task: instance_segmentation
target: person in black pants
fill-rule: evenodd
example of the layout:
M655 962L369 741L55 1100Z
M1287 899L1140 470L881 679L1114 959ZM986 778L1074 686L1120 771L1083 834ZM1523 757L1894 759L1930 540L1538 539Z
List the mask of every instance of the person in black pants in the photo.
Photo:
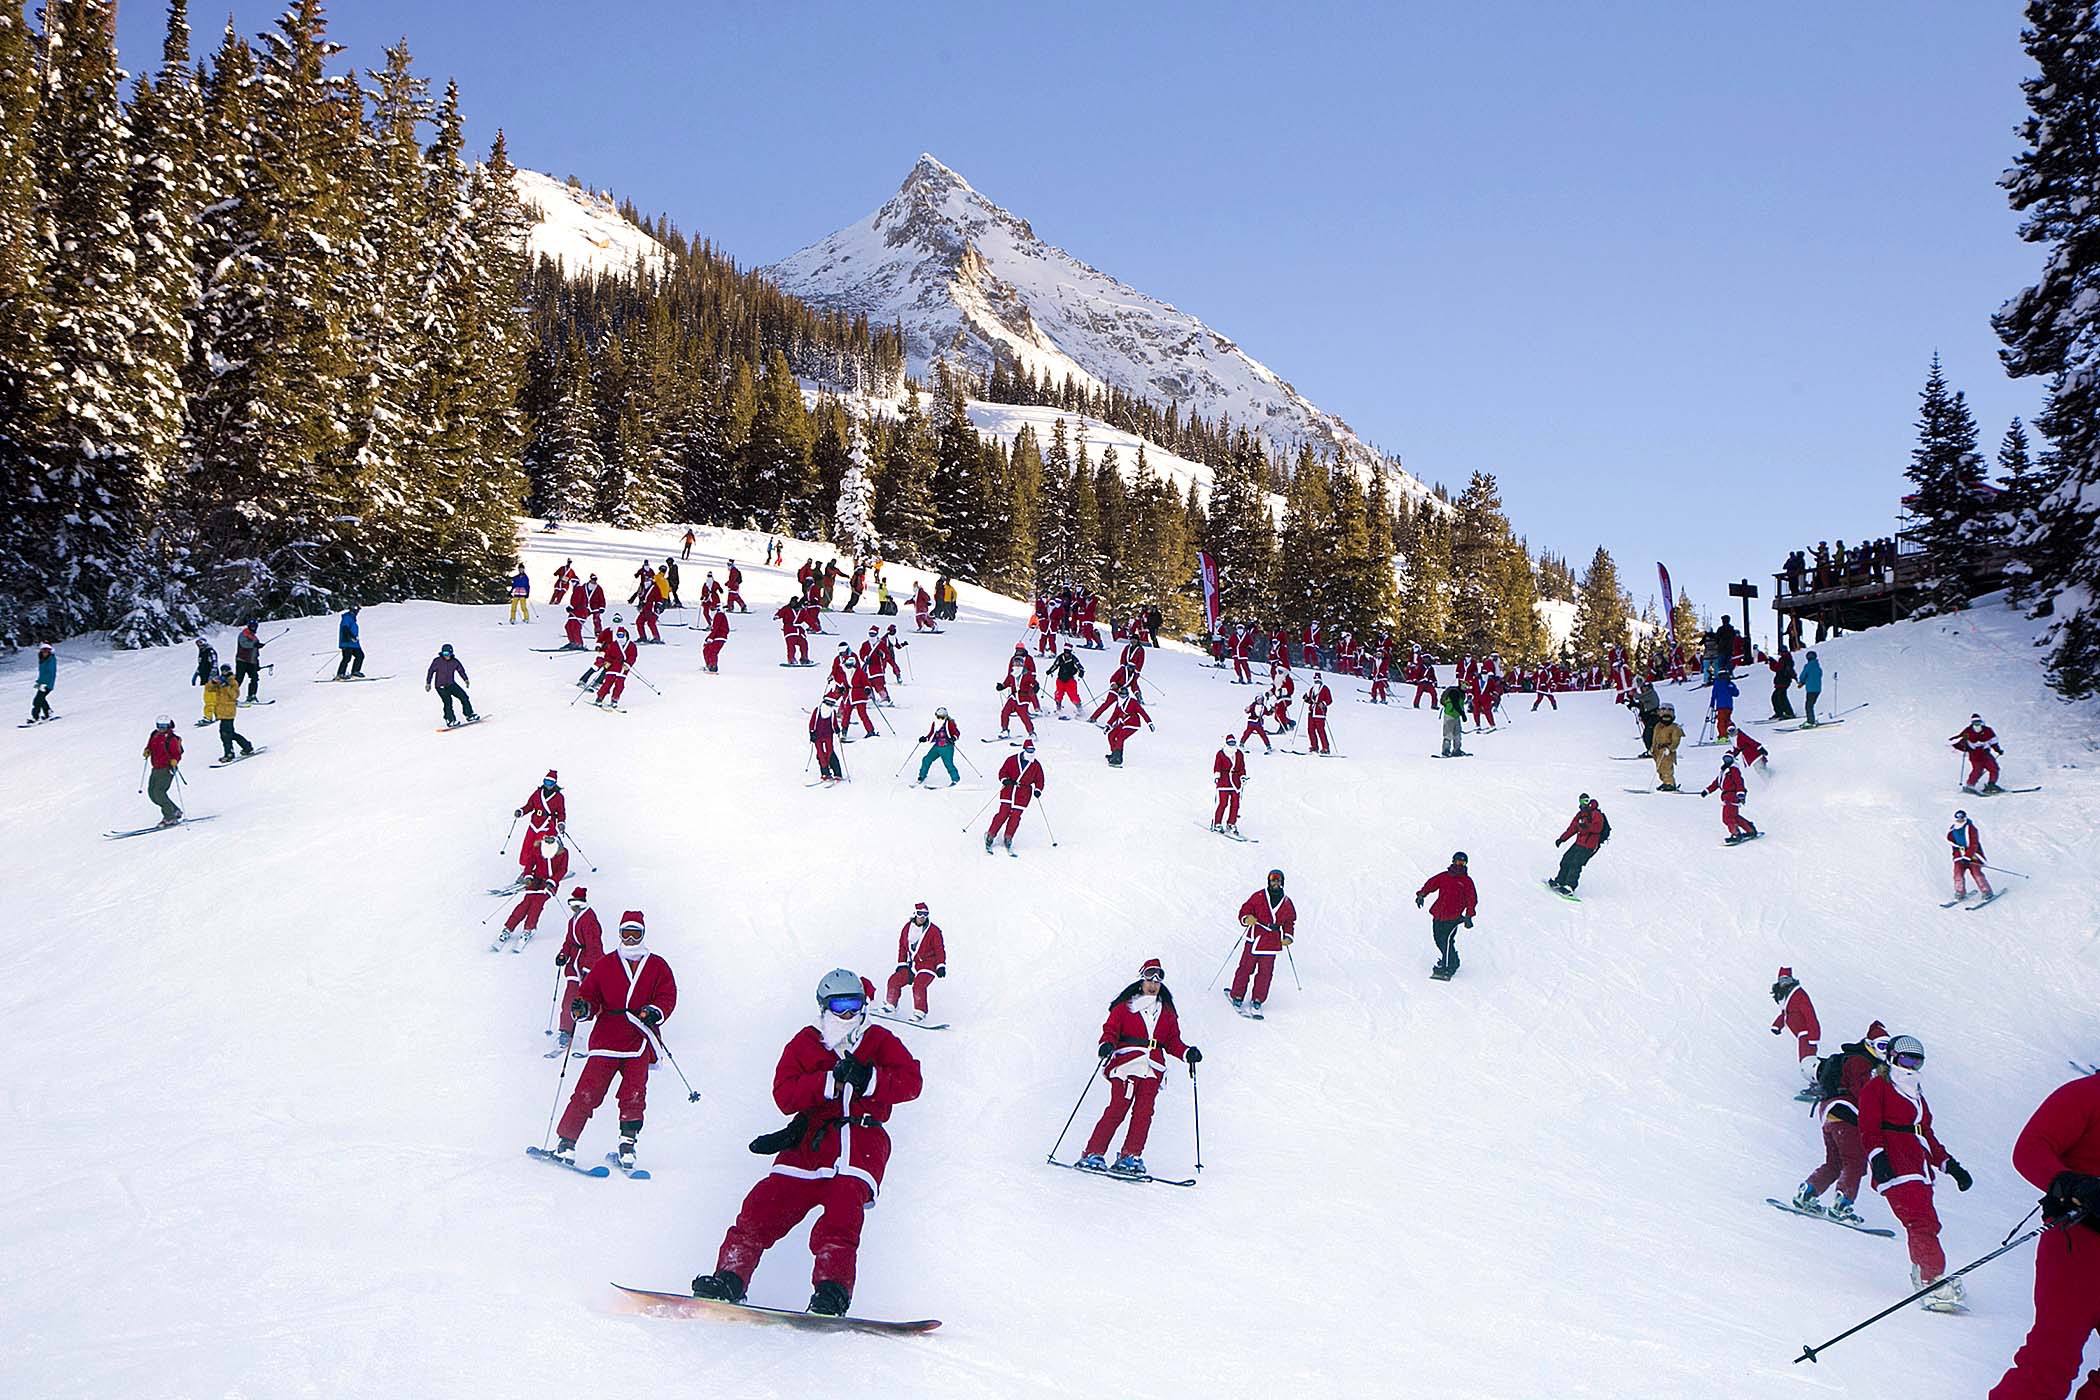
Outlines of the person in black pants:
M257 697L261 672L260 653L264 645L258 637L259 621L250 621L242 630L237 639L235 673L236 683L245 683L247 690L246 700L253 702Z
M358 608L352 606L342 614L339 623L339 635L338 646L341 654L336 679L340 680L349 677L361 677L365 654L361 647L359 636Z
M466 693L466 687L470 682L465 667L455 659L451 643L441 645L438 656L434 658L426 672L426 691L435 689L443 704L446 727L456 727L461 721L455 717L454 701L463 707L466 723L476 722L479 718Z

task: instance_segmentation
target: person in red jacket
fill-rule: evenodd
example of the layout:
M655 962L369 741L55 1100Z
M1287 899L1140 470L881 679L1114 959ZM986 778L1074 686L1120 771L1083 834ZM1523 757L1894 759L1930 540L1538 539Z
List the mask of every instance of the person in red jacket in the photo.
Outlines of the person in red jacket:
M519 854L520 868L528 868L539 836L544 831L561 829L566 824L566 797L559 785L557 770L549 769L541 782L514 811L514 818L526 818L526 835Z
M1734 845L1754 838L1761 834L1756 826L1740 815L1747 795L1746 786L1732 749L1721 755L1722 770L1700 795L1710 795L1717 790L1721 793L1724 827L1728 834L1723 844Z
M155 727L142 752L151 765L147 794L162 812L161 826L178 824L183 818L183 811L170 795L171 786L180 776L179 767L183 754L183 745L170 716L162 715L156 718Z
M947 976L944 937L939 925L931 923L928 906L923 901L916 904L912 916L900 929L896 967L887 982L883 1010L894 1014L904 989L908 984L912 991L914 1009L910 1016L913 1022L923 1022L928 1014L928 992L933 980Z
M1862 1220L1854 1207L1866 1166L1859 1131L1859 1099L1868 1080L1885 1061L1890 1037L1885 1027L1877 1019L1859 1042L1843 1044L1837 1068L1826 1078L1835 1078L1835 1088L1818 1102L1814 1111L1820 1121L1826 1159L1802 1182L1792 1202L1794 1208L1805 1213L1824 1214L1841 1223L1857 1226ZM1820 1205L1820 1195L1835 1183L1838 1189L1832 1205L1826 1209Z
M1873 1186L1906 1229L1914 1288L1943 1277L1946 1264L1931 1187L1942 1170L1965 1192L1974 1183L1970 1175L1936 1138L1932 1113L1919 1083L1926 1054L1920 1041L1911 1035L1897 1035L1889 1042L1888 1061L1864 1084L1859 1096L1860 1136ZM1927 1307L1956 1308L1965 1294L1959 1279L1949 1279L1926 1300Z
M1738 762L1746 768L1754 766L1762 777L1769 774L1768 750L1745 729L1738 725L1733 734L1733 751Z
M1790 968L1782 966L1771 989L1772 1000L1782 1008L1771 1024L1772 1035L1791 1033L1796 1037L1799 1063L1803 1076L1812 1081L1816 1078L1820 1025L1811 999Z
M1022 818L1031 801L1044 790L1045 772L1037 758L1032 739L1024 743L1019 753L1009 755L1000 768L998 776L1000 787L999 805L984 837L984 851L990 855L995 838L1003 837L1002 845L1010 852Z
M811 665L807 640L803 635L797 606L791 601L783 603L774 615L781 625L786 657L785 665Z
M1231 639L1231 655L1234 684L1254 684L1250 660L1254 639L1254 633L1243 624L1236 624Z
M655 594L653 582L643 585L647 592L637 605L636 634L639 644L663 644L657 619L664 602Z
M836 741L840 727L833 702L828 698L811 711L807 727L809 741L815 749L821 781L826 783L844 780L843 767L836 748Z
M1128 692L1117 694L1118 703L1109 720L1107 730L1109 749L1105 759L1110 766L1121 767L1124 759L1124 747L1141 722L1148 731L1155 727L1134 686Z
M1964 791L1991 796L2001 791L1998 781L1999 767L1995 756L2003 753L1994 731L1982 721L1980 715L1972 714L1968 726L1949 740L1951 747L1968 755L1968 771L1962 785Z
M549 606L562 606L565 594L578 577L574 568L572 559L567 559L554 571Z
M706 672L717 673L719 659L729 634L728 614L726 609L715 612L708 624L707 634L703 644L703 664Z
M586 650L583 632L585 625L591 621L592 613L586 588L580 582L570 589L565 628L566 643L564 650Z
M605 592L595 573L591 573L583 586L586 605L590 621L590 629L593 635L603 631L603 614L607 605Z
M1214 758L1213 771L1217 797L1210 829L1236 835L1242 791L1247 780L1245 758L1236 736L1229 733L1224 736L1223 745Z
M1183 1042L1171 993L1165 983L1163 963L1149 958L1141 967L1138 980L1125 987L1113 1000L1101 1031L1097 1051L1111 1098L1090 1136L1078 1165L1081 1169L1135 1176L1148 1174L1142 1156L1149 1134L1157 1095L1169 1054L1192 1066L1202 1061L1200 1050ZM1110 1143L1127 1116L1129 1121L1121 1151L1111 1167L1104 1157Z
M1475 671L1468 685L1470 715L1476 734L1496 727L1494 708L1497 697L1491 673L1483 669Z
M1414 694L1411 708L1419 708L1426 696L1434 710L1437 706L1439 689L1433 663L1418 654L1410 664L1409 671L1403 678L1411 681L1414 687Z
M1449 981L1458 969L1460 961L1456 948L1456 934L1460 927L1471 928L1477 908L1477 892L1468 872L1468 859L1465 851L1454 852L1447 869L1429 878L1414 894L1415 907L1421 908L1425 898L1433 894L1436 900L1430 907L1433 938L1440 958L1431 973L1435 979Z
M1284 891L1285 877L1280 868L1268 871L1264 888L1252 893L1237 910L1243 931L1241 955L1231 984L1226 993L1236 1010L1259 1020L1271 987L1276 959L1295 939L1295 907Z
M800 1029L784 1046L773 1075L773 1102L792 1119L785 1127L750 1143L753 1152L776 1154L772 1168L747 1194L720 1247L714 1272L693 1279L694 1296L740 1303L761 1256L815 1209L822 1212L810 1232L813 1291L808 1311L833 1316L847 1312L857 1275L857 1255L866 1215L875 1205L892 1147L886 1125L895 1107L918 1098L923 1086L922 1068L895 1034L869 1020L866 1005L873 998L868 982L846 969L835 969L818 983L816 1022Z
M1266 692L1263 696L1251 702L1246 708L1247 723L1238 740L1243 746L1249 738L1259 736L1263 742L1265 753L1274 752L1267 724L1272 708L1271 696L1274 692Z
M848 730L856 716L864 728L863 737L869 738L880 737L869 708L870 688L866 667L862 666L854 654L848 653L846 657L845 702L841 709L839 724L842 731Z
M676 1009L677 987L669 964L645 946L646 927L643 913L630 910L621 915L616 955L601 957L584 977L569 1005L574 1020L594 1020L583 1070L557 1128L556 1159L573 1166L576 1141L618 1074L619 1166L634 1167L635 1143L644 1121L648 1068L659 1056L658 1030Z
M2044 1100L2017 1137L2011 1155L2013 1168L2046 1195L2042 1207L2046 1221L2062 1221L2074 1212L2083 1212L2082 1221L2057 1225L2039 1240L2035 1265L2034 1322L2007 1373L1989 1393L1988 1400L2062 1400L2076 1380L2088 1342L2100 1327L2100 1076L2089 1075L2059 1087ZM2100 1400L2100 1367L2088 1374L2072 1400Z
M727 562L725 610L733 609L739 612L748 613L749 609L742 596L741 589L744 575L736 562L732 559Z
M1315 673L1310 686L1302 697L1306 710L1308 747L1311 752L1332 755L1332 750L1328 730L1328 711L1333 701L1333 695L1320 674Z
M1566 845L1557 875L1547 880L1548 886L1563 894L1574 894L1584 868L1610 834L1610 824L1602 809L1588 793L1578 796L1578 810L1555 842L1556 847Z
M601 677L593 703L600 708L618 708L628 674L637 662L636 644L629 640L626 628L617 628L606 640L598 657Z
M523 871L524 893L507 918L496 941L498 946L508 942L521 925L526 932L513 949L520 952L536 931L538 922L547 902L558 889L559 881L567 876L570 860L557 832L552 827L541 831L541 840L530 847L532 858Z
M569 916L562 945L554 960L562 976L558 1051L569 1048L576 1022L572 1012L572 1004L582 981L603 955L602 927L597 915L589 906L587 888L579 886L572 888L567 901Z
M1558 688L1557 672L1555 667L1550 663L1537 668L1533 676L1534 702L1531 708L1533 712L1537 711L1541 703L1545 703L1557 712L1558 707L1555 692Z
M1963 901L1968 897L1967 880L1973 878L1986 903L1995 895L1984 873L1986 859L1980 831L1964 810L1957 810L1947 834L1952 857L1955 902Z
M995 684L995 692L1008 692L999 716L999 737L1008 737L1010 720L1017 717L1028 736L1033 737L1033 726L1030 707L1037 697L1033 668L1024 669L1017 663L1010 663L1009 673L1002 681Z

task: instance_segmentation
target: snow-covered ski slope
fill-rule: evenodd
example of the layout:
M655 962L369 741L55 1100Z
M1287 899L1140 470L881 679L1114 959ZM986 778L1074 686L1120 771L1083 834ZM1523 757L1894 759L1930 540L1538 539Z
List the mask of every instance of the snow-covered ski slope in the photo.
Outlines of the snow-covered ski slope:
M849 747L850 787L804 788L801 727L822 671L783 669L771 610L788 586L748 538L707 534L684 576L688 599L725 549L743 552L750 600L717 676L700 673L696 632L646 651L627 715L567 707L579 660L539 655L559 624L503 625L501 607L383 606L362 615L373 685L317 686L335 621L305 618L269 650L275 704L239 717L267 756L211 772L186 647L132 655L68 644L51 727L0 730L12 975L0 994L9 1058L0 1118L0 1395L108 1397L633 1394L1196 1397L1286 1387L1302 1395L1973 1398L1994 1381L2027 1325L2030 1252L1974 1276L1970 1318L1903 1313L1798 1368L1789 1359L1907 1290L1903 1247L1772 1211L1821 1155L1766 989L1782 962L1802 976L1835 1039L1879 1017L1924 1039L1937 1122L1978 1186L1938 1196L1956 1262L1991 1248L2033 1201L2006 1156L2032 1104L2100 1049L2093 712L2047 696L2023 625L2001 612L1885 629L1825 646L1829 707L1872 701L1834 730L1774 736L1772 781L1751 780L1763 841L1726 850L1713 803L1621 792L1653 781L1621 710L1581 695L1439 762L1429 713L1337 703L1334 760L1254 755L1241 846L1207 834L1209 757L1249 694L1174 651L1153 658L1158 723L1112 771L1093 728L1043 720L1049 820L1029 816L1014 859L981 853L985 783L913 792L891 777L936 703L958 716L966 757L992 771L993 681L1018 632L1019 606L966 589L960 626L912 644L893 737ZM772 1063L835 963L883 977L914 899L946 928L952 975L933 990L944 1033L899 1030L926 1064L926 1094L895 1114L892 1169L865 1235L856 1313L946 1321L930 1338L868 1338L620 1315L608 1284L678 1289L703 1270L762 1163L743 1144L781 1122L768 1100ZM487 953L510 811L550 766L560 769L600 915L641 907L683 990L666 1036L703 1100L656 1072L641 1153L654 1181L588 1180L535 1164L559 1066L545 1058L558 909L523 956ZM1118 1186L1041 1163L1090 1070L1104 1003L1149 955L1163 957L1202 1066L1204 1171L1195 1190ZM1233 911L1272 864L1284 867L1303 922L1263 1024L1240 1020L1206 983L1234 941ZM1483 903L1457 981L1432 983L1427 921L1407 896L1458 847L1470 852ZM156 710L180 719L198 827L108 844L99 833L150 821L136 757ZM1994 860L2034 876L1984 912L1946 911L1942 825L1957 804L1977 814ZM675 552L674 537L572 528L527 543L537 593L565 552L619 593L638 558ZM1569 906L1539 887L1578 790L1600 796L1616 831ZM1943 742L1976 709L2006 737L2008 784L2046 783L2037 795L1962 798ZM457 646L488 724L443 735L422 671L440 641ZM1146 1158L1162 1175L1194 1174L1188 1087L1175 1069ZM753 1300L799 1308L811 1283L801 1230L757 1271ZM580 1145L591 1162L613 1144L609 1102ZM27 705L28 662L0 666L0 690ZM1095 1085L1063 1150L1069 1160L1103 1101ZM1687 749L1685 778L1704 783L1718 749Z

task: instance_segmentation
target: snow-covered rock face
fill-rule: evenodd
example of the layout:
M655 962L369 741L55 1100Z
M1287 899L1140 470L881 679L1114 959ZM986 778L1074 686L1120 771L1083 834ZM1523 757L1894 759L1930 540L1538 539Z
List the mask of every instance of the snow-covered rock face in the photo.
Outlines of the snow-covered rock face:
M1159 404L1177 403L1211 421L1226 416L1259 432L1286 454L1305 442L1369 470L1386 462L1341 420L1310 403L1286 381L1197 318L1144 294L1039 239L1027 221L993 203L931 155L922 155L895 196L873 214L765 270L785 291L817 305L867 314L872 322L901 324L912 369L923 374L942 356L979 370L998 358L1018 362L1037 372L1139 394ZM1395 469L1389 483L1394 492L1428 496L1420 480Z
M519 168L515 173L514 189L533 222L527 236L528 253L535 259L543 254L554 258L571 278L587 277L599 272L624 273L639 259L656 274L665 270L666 250L652 237L622 216L610 196L578 188L539 172Z

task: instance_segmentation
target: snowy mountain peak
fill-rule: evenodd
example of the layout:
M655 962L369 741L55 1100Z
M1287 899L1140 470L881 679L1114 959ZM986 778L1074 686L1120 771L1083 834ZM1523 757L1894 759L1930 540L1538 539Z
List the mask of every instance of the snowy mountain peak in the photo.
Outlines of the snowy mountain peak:
M1286 381L1199 319L1121 282L1037 237L1029 222L990 200L931 153L922 153L894 195L871 215L765 270L785 291L817 305L901 325L912 370L924 375L943 357L980 371L999 360L1093 388L1112 387L1215 420L1250 426L1287 456L1307 442L1366 471L1390 467L1339 418L1311 404ZM1392 469L1389 483L1396 492L1427 497L1429 488L1408 473Z

